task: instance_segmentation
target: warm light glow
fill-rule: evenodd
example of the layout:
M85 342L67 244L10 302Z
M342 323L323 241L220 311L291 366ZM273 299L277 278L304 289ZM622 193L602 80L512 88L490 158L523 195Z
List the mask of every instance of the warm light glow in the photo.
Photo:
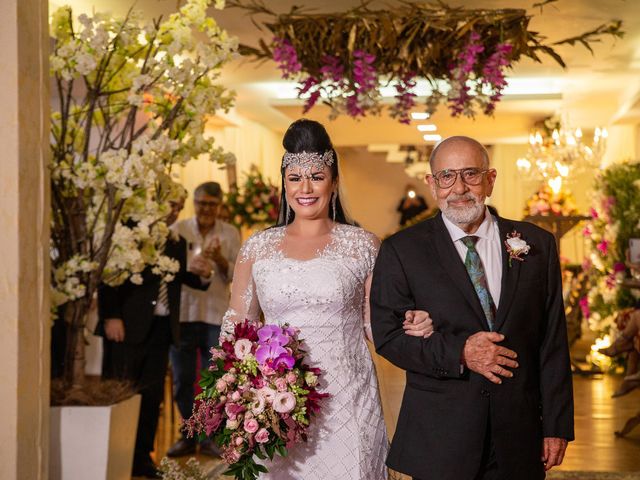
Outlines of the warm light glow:
M531 162L525 158L520 158L516 160L516 165L519 170L522 170L528 172L531 168Z
M412 112L411 115L412 119L415 120L425 120L429 118L430 117L429 113L423 112Z
M408 197L413 199L414 198L416 197L416 192L412 190L410 190L407 194Z
M604 337L596 339L594 344L591 346L591 350L587 358L588 362L589 361L604 371L608 370L611 366L612 362L611 358L605 355L598 352L599 349L605 348L611 345L611 339L609 335L605 335Z
M550 188L551 188L555 195L559 194L562 188L562 177L559 176L548 180L548 184Z
M562 178L563 177L567 177L569 173L569 166L563 164L559 162L556 162L555 165L556 169Z
M432 132L437 131L437 126L434 124L419 124L421 125L417 125L417 127L418 131L423 132Z
M441 135L437 134L427 134L423 136L423 139L428 142L437 142L441 140L442 139Z

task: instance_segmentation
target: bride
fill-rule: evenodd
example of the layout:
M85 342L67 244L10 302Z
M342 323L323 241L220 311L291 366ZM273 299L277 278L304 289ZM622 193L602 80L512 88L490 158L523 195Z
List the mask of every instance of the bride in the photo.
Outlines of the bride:
M338 159L326 130L318 122L302 119L292 123L282 140L285 148L281 169L283 179L279 225L251 236L243 246L236 262L230 306L222 330L231 331L234 323L246 319L258 321L262 312L266 323L286 323L300 329L311 365L321 368L323 373L319 390L330 394L309 430L309 442L295 446L286 458L277 457L266 465L269 470L265 477L274 480L328 479L379 480L387 478L385 463L388 444L374 367L365 339L371 340L368 299L372 271L380 242L374 235L351 224L345 214L338 190ZM428 336L432 331L431 320L425 312L406 312L405 333L414 336Z

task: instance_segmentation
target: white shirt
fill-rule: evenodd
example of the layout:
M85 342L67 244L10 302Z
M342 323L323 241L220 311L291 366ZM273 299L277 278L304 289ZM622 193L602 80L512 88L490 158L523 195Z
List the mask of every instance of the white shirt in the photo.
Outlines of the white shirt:
M217 265L213 263L213 272L208 289L204 291L193 289L186 285L182 285L180 322L202 322L214 325L221 325L223 316L228 308L230 291L229 286L232 280L235 263L241 243L240 235L237 229L231 225L218 219L204 239L200 233L196 219L192 217L175 223L171 228L186 239L188 248L187 257L188 262L207 242L216 237L220 244L222 256L228 261L229 265L226 272L220 271Z
M479 238L476 244L476 249L480 258L487 277L488 287L497 310L501 291L502 259L502 245L500 239L500 234L497 221L486 208L484 220L475 233L470 234ZM451 221L443 214L442 217L446 227L454 243L454 245L463 262L464 262L468 250L461 239L469 235Z

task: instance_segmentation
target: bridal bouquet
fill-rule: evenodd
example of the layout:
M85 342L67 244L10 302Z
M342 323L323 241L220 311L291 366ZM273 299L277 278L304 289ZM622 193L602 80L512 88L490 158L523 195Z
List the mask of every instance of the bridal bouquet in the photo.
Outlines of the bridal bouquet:
M223 460L230 466L226 474L240 480L254 480L261 473L267 473L267 468L255 460L273 459L276 453L284 457L295 443L306 441L308 427L313 417L320 409L320 401L329 395L317 391L320 370L305 364L306 354L301 347L302 340L298 338L299 330L287 326L267 325L259 327L245 320L235 326L234 334L222 336L221 346L211 349L211 363L208 370L204 371L200 384L204 391L196 398L201 401L194 407L193 415L184 423L189 436L198 435L200 439L211 438L221 447Z

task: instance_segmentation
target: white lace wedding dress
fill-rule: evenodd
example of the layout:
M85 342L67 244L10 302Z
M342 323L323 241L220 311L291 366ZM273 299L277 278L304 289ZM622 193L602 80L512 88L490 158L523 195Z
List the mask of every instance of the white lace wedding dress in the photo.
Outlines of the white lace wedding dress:
M287 458L276 457L273 462L265 463L270 472L263 477L272 480L382 480L387 478L385 462L388 444L380 402L377 380L371 356L366 344L363 321L368 316L365 299L365 283L372 271L377 251L377 242L372 234L353 226L336 224L331 233L331 242L313 258L304 261L288 258L282 250L285 228L281 227L265 230L250 237L241 249L236 265L230 308L226 315L224 328L229 329L232 321L257 320L262 310L266 323L289 324L300 329L309 355L309 364L323 369L320 390L331 395L323 401L321 413L313 420L307 443L295 444Z

